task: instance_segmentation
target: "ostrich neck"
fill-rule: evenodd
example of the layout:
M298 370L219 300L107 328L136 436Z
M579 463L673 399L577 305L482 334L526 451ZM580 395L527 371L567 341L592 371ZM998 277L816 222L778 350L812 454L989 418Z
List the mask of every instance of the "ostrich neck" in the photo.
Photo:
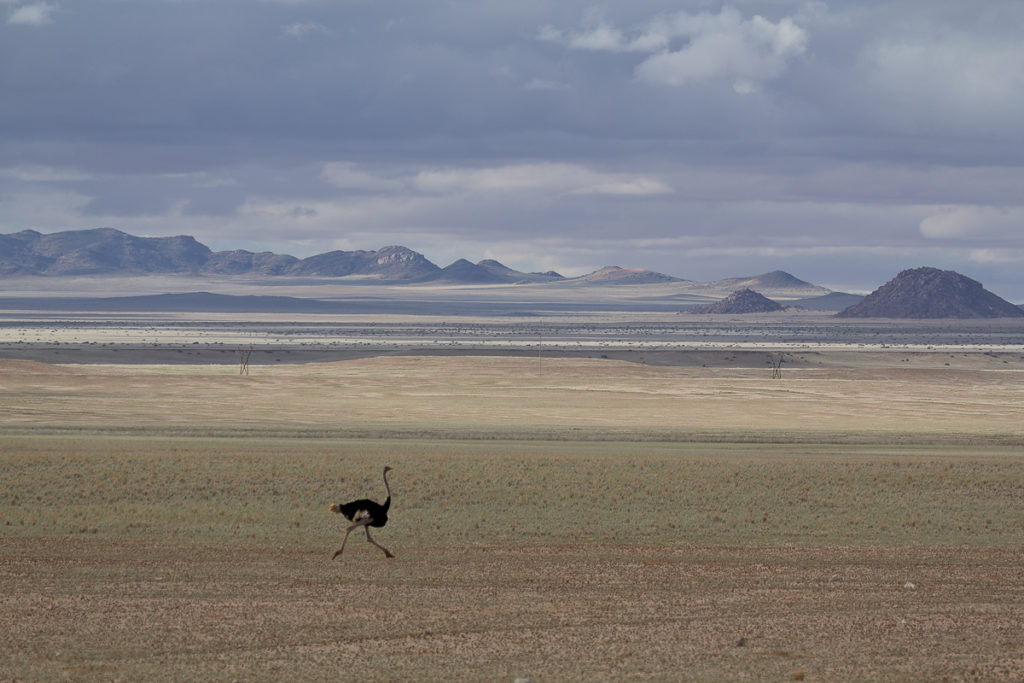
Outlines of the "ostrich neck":
M391 496L390 488L389 485L387 477L387 471L383 472L383 477L387 493L387 499L390 500Z

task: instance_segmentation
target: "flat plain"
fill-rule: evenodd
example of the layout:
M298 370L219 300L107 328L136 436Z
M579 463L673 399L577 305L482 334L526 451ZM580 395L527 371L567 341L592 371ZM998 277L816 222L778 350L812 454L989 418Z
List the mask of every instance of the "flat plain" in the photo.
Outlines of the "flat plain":
M452 336L401 342L366 336L339 349L295 335L249 337L265 353L241 375L234 339L166 338L155 324L151 342L82 336L85 324L63 325L60 339L27 339L38 327L8 327L0 371L0 678L35 680L244 679L443 680L1020 680L1024 675L1024 359L1022 346L971 336L968 344L933 339L940 325L902 343L789 343L780 336L758 343L678 341L659 332L608 337L600 320L598 343L554 338L529 346L490 332L453 345ZM341 499L384 497L382 466L393 465L391 522L373 536L398 556L390 560L354 533L342 557L332 561L345 525L326 508ZM786 354L781 378L771 377L771 355ZM747 325L720 319L704 323L717 329ZM144 362L148 360L191 354L190 362Z

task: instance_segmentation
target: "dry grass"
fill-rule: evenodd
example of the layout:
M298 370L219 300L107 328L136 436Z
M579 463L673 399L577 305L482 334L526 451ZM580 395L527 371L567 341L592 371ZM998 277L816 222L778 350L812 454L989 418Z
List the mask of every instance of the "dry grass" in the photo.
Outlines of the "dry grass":
M784 379L772 381L768 370L655 367L609 360L463 357L385 357L335 363L259 367L246 377L230 366L82 366L0 361L0 377L6 397L0 405L0 423L9 427L212 429L226 428L326 430L337 433L435 434L504 433L519 439L534 433L591 437L596 434L690 436L697 432L739 434L758 439L798 434L835 435L929 435L1024 439L1024 376L1016 371L981 369L946 370L932 365L918 368L787 370Z

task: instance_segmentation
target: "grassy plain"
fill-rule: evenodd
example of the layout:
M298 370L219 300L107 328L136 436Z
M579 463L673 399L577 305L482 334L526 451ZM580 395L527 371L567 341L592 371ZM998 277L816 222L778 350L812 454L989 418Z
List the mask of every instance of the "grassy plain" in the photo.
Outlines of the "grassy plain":
M176 679L531 680L1019 680L1024 674L1024 390L1020 368L979 352L956 358L851 356L841 362L794 369L773 381L765 368L655 367L609 360L571 358L399 357L255 368L245 377L232 366L58 365L0 360L0 677L16 679ZM344 527L326 506L341 499L385 496L379 470L392 464L392 521L374 536L398 555L392 561L354 535L342 559L330 561Z

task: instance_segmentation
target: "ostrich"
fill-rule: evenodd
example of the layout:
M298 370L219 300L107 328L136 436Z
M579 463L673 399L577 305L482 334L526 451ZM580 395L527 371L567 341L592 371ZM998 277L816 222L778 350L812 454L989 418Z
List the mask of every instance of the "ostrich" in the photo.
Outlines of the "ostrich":
M341 548L334 553L332 560L342 554L349 534L352 530L360 526L364 528L368 542L381 549L389 559L395 557L390 551L373 540L369 531L369 527L384 527L388 520L387 514L391 501L391 495L386 474L393 469L389 466L385 466L383 472L383 477L388 496L383 505L367 499L360 499L347 503L330 505L330 512L341 514L353 523L346 530Z

